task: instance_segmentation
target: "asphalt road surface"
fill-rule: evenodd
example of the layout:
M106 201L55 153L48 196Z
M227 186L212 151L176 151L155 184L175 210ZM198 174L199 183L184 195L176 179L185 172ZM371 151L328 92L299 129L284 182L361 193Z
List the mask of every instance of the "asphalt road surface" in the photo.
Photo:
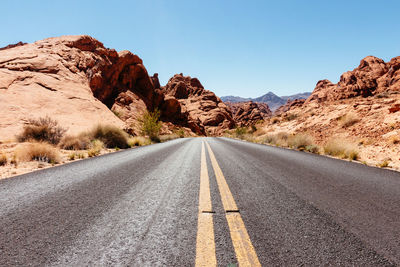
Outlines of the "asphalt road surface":
M154 145L127 150L39 171L0 181L0 266L211 266L216 264L220 266L299 266L341 265L346 266L400 266L400 173L369 167L363 165L306 153L223 138L185 138Z

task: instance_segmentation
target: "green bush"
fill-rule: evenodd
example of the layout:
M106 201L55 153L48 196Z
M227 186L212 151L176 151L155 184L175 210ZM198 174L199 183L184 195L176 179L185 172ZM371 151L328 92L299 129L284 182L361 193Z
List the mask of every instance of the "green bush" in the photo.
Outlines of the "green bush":
M149 112L149 111L145 112L139 120L142 134L149 137L152 141L156 142L160 142L159 135L161 127L162 126L160 120L159 122L160 115L160 111L156 108L153 112Z
M28 125L25 125L21 134L16 137L19 142L24 142L29 140L33 140L37 141L46 142L53 144L58 144L65 133L66 129L59 126L57 121L50 118L50 117L46 116L38 119L32 119L28 121Z
M245 135L247 133L247 129L244 127L237 127L235 130L235 136L239 138L242 138L244 134Z
M98 124L98 125L94 127L91 133L92 137L91 139L97 139L103 142L106 147L109 148L128 148L129 146L128 141L128 137L127 133L123 131L123 130L115 126L111 125L106 125Z

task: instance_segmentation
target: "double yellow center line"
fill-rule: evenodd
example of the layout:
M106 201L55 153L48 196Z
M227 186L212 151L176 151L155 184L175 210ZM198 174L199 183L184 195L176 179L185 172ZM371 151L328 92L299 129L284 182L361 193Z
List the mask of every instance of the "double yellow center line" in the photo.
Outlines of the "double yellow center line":
M249 236L234 199L221 169L209 144L206 142L207 148L216 178L219 190L230 232L231 237L237 260L240 266L261 266L256 253ZM198 226L196 248L196 266L216 266L217 264L215 249L213 222L213 214L207 165L206 160L204 141L202 142L201 159L200 186L199 203Z

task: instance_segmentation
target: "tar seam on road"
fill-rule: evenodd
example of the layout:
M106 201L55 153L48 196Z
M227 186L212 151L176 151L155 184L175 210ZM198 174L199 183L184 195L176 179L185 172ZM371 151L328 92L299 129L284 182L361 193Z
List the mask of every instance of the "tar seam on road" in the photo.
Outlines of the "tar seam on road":
M250 239L243 221L230 190L225 178L212 150L208 142L206 142L209 154L216 178L221 198L224 208L230 231L232 241L235 251L239 266L261 266L258 257Z
M200 183L199 202L198 225L196 244L196 261L195 266L216 266L217 264L215 249L215 245L213 223L213 213L211 199L209 180L205 151L204 142L202 142L201 159Z

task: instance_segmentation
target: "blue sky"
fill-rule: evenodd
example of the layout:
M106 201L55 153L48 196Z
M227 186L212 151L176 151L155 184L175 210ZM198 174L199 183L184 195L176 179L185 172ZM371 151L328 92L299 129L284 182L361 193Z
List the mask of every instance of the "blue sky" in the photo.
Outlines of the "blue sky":
M360 60L367 55L374 55L387 61L396 56L400 56L400 23L398 12L400 8L400 1L329 1L317 0L279 1L241 1L195 0L94 1L28 1L2 0L2 25L0 29L0 47L20 41L29 42L55 36L74 34L88 34L103 42L106 47L122 50L129 50L141 57L150 74L158 72L162 84L166 83L173 74L178 73L198 77L205 87L220 96L227 95L237 95L247 97L257 97L271 90L279 95L284 95L313 90L318 80L327 78L336 83L341 74L358 66Z

